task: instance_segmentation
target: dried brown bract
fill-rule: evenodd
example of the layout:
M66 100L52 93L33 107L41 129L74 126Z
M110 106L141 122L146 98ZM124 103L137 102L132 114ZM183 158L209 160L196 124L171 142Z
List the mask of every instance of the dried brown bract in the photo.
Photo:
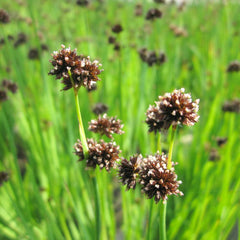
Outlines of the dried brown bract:
M236 72L240 71L240 62L236 60L231 62L230 62L228 66L226 71L229 72Z
M152 21L158 18L161 18L162 16L162 12L158 9L156 8L152 8L151 10L150 8L146 15L145 19L147 20L151 20Z
M9 180L9 174L7 172L1 171L0 174L0 185L1 187L3 183Z
M92 110L94 114L95 113L97 115L106 113L108 110L108 106L105 104L101 103L97 103L97 105L96 103Z
M107 143L102 140L98 143L95 140L91 139L87 139L88 146L89 150L87 158L85 159L83 152L82 144L80 140L79 139L75 145L74 144L75 154L79 157L79 161L86 160L86 166L90 168L94 168L95 169L97 165L102 169L105 168L108 172L111 168L115 167L115 162L119 159L119 155L120 151L119 146L117 146L115 142L111 142Z
M135 189L137 181L137 178L140 170L140 166L142 159L143 159L141 154L139 155L131 156L129 161L126 159L122 159L122 160L119 166L118 173L120 180L124 186L125 184L127 190L131 189Z
M8 13L3 9L0 9L0 23L5 24L6 24L10 22L10 17Z
M100 80L98 76L103 70L98 68L102 65L96 60L92 62L90 61L90 57L85 57L77 55L75 48L73 51L69 48L65 48L62 44L62 49L58 51L53 52L52 57L53 55L53 60L49 60L52 64L53 68L49 73L51 75L55 75L55 79L59 79L63 78L61 82L66 86L62 90L67 90L73 87L77 89L82 86L87 87L85 88L91 89L94 83ZM70 70L72 80L69 75Z
M223 102L225 103L222 106L222 111L225 112L229 112L240 113L240 101L239 99L235 99L235 100Z
M154 155L150 155L146 158L143 159L140 169L139 173L140 181L142 192L146 194L149 199L154 198L155 202L157 203L162 199L165 203L168 197L168 196L173 194L175 195L179 194L180 195L184 195L178 188L182 181L177 181L177 176L173 167L171 169L167 169L167 156L164 154L160 155L158 152Z
M197 113L199 109L199 99L192 101L191 94L186 94L184 88L179 90L175 90L171 93L167 93L163 96L159 96L159 101L156 101L156 106L150 105L146 113L147 118L146 122L149 128L149 132L154 132L156 133L163 130L167 130L171 125L175 127L179 124L190 126L194 125L199 119L199 115Z
M109 118L105 113L102 118L100 115L97 120L91 120L90 124L89 122L89 127L88 129L93 132L98 133L101 135L105 135L109 138L113 138L112 134L121 134L125 133L121 130L123 126L121 123L121 121L115 117L111 117Z
M123 29L121 25L119 24L117 24L112 27L112 32L116 33L117 34L118 34L123 31Z

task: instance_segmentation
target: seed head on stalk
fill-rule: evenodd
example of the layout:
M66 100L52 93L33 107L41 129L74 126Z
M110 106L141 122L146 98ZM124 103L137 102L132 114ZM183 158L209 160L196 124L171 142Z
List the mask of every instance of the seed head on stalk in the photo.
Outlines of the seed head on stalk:
M107 137L112 139L113 138L112 134L120 134L120 135L124 133L121 129L122 129L123 125L120 120L115 117L108 117L105 113L102 117L99 115L97 120L91 120L90 124L89 122L89 127L88 129L93 132L98 133L102 135L106 135Z
M163 130L168 130L171 125L175 127L179 124L190 126L195 124L199 119L198 111L199 109L199 99L192 101L191 95L184 93L185 89L183 88L179 90L175 90L171 93L167 93L163 96L159 96L159 101L155 101L155 106L150 105L146 113L147 118L145 122L147 123L149 128L149 132L153 132L157 133Z
M174 169L174 165L173 161L171 169L168 169L167 164L168 160L165 154L160 155L158 151L155 155L150 155L146 158L144 158L141 165L140 164L140 169L139 173L142 192L146 194L148 198L154 198L155 202L157 203L162 199L165 203L168 197L168 196L173 194L175 195L179 194L180 195L184 195L178 188L182 182L177 180L177 176Z
M52 63L53 69L48 73L51 75L55 75L55 79L62 79L62 83L66 86L62 90L67 90L71 88L78 89L83 86L89 90L94 86L96 82L100 80L98 76L103 70L98 68L102 65L96 60L92 62L90 61L90 57L85 57L81 55L77 55L76 49L72 50L70 48L65 48L65 46L61 45L62 49L58 51L54 51L52 55L53 59L49 61Z
M105 168L109 172L111 168L115 167L115 162L119 159L119 155L120 151L119 146L117 146L115 142L111 142L107 143L102 140L98 143L93 139L87 139L88 147L89 149L88 156L85 158L83 151L82 144L80 140L76 141L78 142L74 144L75 154L79 157L79 161L86 160L86 166L89 168L93 168L95 169L97 165L102 169Z

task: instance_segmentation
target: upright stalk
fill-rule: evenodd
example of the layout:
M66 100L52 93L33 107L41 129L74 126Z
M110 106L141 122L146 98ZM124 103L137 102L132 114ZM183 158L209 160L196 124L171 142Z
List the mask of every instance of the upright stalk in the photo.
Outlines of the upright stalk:
M151 226L152 218L152 214L153 204L154 200L152 199L151 198L150 204L149 215L147 229L147 240L150 240Z
M167 202L165 203L164 204L162 200L160 203L160 215L159 230L159 239L162 240L166 240L166 214Z
M84 156L86 159L86 155L87 157L89 151L86 138L83 124L81 114L80 107L79 103L78 94L79 87L75 87L71 72L72 71L68 70L68 73L70 77L74 91L74 95L76 108L77 115L79 126L80 139L82 144Z
M176 130L176 127L172 126L171 129L171 136L169 150L168 159L167 168L170 170L172 167L172 155L174 143L174 139Z
M94 193L95 203L95 209L96 225L96 240L100 240L101 232L101 226L100 209L99 192L98 185L95 174L93 177L94 192L95 194Z

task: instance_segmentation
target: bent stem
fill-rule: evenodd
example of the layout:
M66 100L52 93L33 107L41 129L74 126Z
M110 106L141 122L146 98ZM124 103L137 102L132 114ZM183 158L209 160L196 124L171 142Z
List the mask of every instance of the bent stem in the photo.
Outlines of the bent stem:
M163 203L163 201L161 201L160 204L160 215L159 230L159 239L162 240L166 240L166 213L167 203Z

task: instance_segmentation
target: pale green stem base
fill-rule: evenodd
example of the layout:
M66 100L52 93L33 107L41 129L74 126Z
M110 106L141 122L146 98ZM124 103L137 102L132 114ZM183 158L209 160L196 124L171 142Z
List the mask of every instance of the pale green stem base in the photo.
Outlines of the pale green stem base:
M161 200L160 207L160 215L159 230L159 239L162 240L166 240L166 213L167 203L163 203Z

